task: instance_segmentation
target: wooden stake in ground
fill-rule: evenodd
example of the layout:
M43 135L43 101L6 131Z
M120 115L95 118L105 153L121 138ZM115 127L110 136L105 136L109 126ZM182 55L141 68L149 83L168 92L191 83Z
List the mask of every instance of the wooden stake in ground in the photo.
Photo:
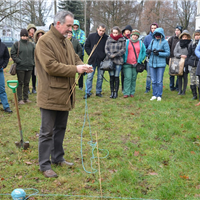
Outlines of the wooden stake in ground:
M97 150L98 163L99 175L99 181L100 185L101 199L102 199L103 195L102 197L102 192L101 179L100 165L99 151L98 148L98 142L97 133L96 131L96 136Z

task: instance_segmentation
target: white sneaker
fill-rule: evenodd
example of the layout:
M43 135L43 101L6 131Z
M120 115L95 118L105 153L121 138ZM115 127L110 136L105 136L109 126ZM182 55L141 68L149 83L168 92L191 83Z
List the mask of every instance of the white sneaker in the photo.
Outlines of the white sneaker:
M156 100L158 98L156 96L152 96L150 100L153 101L151 100Z
M161 101L161 97L157 97L157 101Z

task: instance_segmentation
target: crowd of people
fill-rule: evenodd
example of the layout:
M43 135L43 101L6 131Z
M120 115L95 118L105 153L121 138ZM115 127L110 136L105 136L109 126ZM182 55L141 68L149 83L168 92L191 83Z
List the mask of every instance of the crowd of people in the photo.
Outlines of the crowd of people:
M27 29L22 29L20 33L20 40L13 45L10 52L12 58L17 65L17 77L19 84L17 89L18 103L21 105L32 102L28 99L30 92L29 83L32 76L32 93L37 95L37 104L40 109L41 115L41 124L39 138L39 163L41 172L48 178L57 177L57 175L51 168L51 164L66 166L73 166L73 163L69 162L64 159L64 154L63 143L69 112L74 108L75 100L75 94L73 90L76 73L80 74L79 85L79 89L83 90L83 82L84 74L87 73L87 77L85 90L84 99L91 97L92 92L93 77L97 69L96 96L102 98L102 87L104 71L100 70L100 63L106 60L111 60L113 64L113 69L109 71L111 98L115 99L118 97L118 93L120 82L120 72L123 95L123 98L134 97L136 89L137 73L137 65L145 63L147 72L145 93L150 93L152 83L152 94L151 101L156 100L161 102L163 91L163 77L166 66L173 57L185 60L184 65L183 76L177 76L176 84L174 75L169 77L170 81L169 87L171 91L177 90L178 95L185 95L188 81L188 73L190 73L190 86L193 95L193 99L197 99L197 87L200 99L200 43L198 42L200 38L200 30L196 30L192 37L187 30L183 31L181 26L175 27L175 34L167 41L165 38L164 30L155 23L150 24L150 31L142 43L140 39L140 31L128 25L122 30L117 26L113 27L109 36L106 33L106 26L100 23L95 33L90 33L86 40L84 31L80 29L80 24L78 20L74 20L74 15L68 11L61 10L54 16L54 22L50 26L50 30L46 33L42 30L37 30L34 24L29 24ZM0 42L0 99L5 112L12 113L7 98L5 90L5 83L3 70L8 64L10 55L6 46ZM89 55L88 64L83 63L84 50Z
M166 65L171 58L175 57L179 59L184 58L185 60L183 75L179 76L169 76L170 81L169 86L171 91L177 90L179 96L185 94L188 82L188 73L190 73L190 87L193 95L193 99L197 99L197 90L200 94L199 83L199 77L197 72L199 57L199 51L197 47L200 36L200 30L196 30L192 36L187 30L183 31L181 26L176 26L174 35L169 38L167 43L165 39L164 30L155 23L151 23L149 34L145 37L143 41L139 39L140 35L140 31L128 25L122 30L117 26L113 27L109 36L106 33L106 26L100 23L95 33L90 33L86 40L84 31L80 29L80 21L74 20L72 30L67 35L67 39L72 42L74 50L83 62L85 50L89 57L88 64L93 66L93 73L87 75L85 94L83 98L89 98L92 94L93 77L97 69L96 97L102 97L102 87L104 71L100 70L100 64L105 60L111 60L115 70L109 71L110 79L110 89L111 93L110 98L116 99L118 95L119 86L121 82L123 95L123 98L134 97L136 86L137 73L136 68L137 63L144 63L147 71L146 84L146 88L145 93L150 93L152 82L152 96L150 100L154 100L161 101L163 90L163 77ZM38 30L34 24L29 24L26 29L22 29L20 35L20 41L15 43L12 47L10 54L13 60L17 65L17 76L19 83L17 90L18 102L20 105L32 102L27 98L31 93L29 87L30 80L32 76L32 93L36 95L36 71L34 57L35 46L41 36L46 33L42 30ZM4 65L0 70L1 75L7 64L10 55L6 53L7 49L1 42L1 50L6 49L2 55L2 61ZM78 82L79 89L83 91L83 79L85 74L80 74ZM12 112L6 100L1 100L5 112ZM2 77L1 81L2 95L5 96L5 85ZM121 72L121 81L119 78Z

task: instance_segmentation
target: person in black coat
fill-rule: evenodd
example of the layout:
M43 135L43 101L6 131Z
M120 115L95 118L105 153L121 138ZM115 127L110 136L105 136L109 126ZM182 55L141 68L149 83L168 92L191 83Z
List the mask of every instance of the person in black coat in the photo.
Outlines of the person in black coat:
M101 95L102 90L103 76L103 72L104 71L100 70L100 64L104 59L106 57L105 50L105 45L108 37L109 36L105 34L106 29L105 25L102 24L98 26L97 31L96 33L93 33L89 35L85 43L85 50L89 57L92 51L93 51L93 52L90 58L88 62L88 64L93 66L93 72L87 75L85 95L84 94L84 99L87 98L89 98L91 95L93 77L95 73L96 67L97 69L97 75L96 92L96 96L101 97L102 97L102 93ZM94 52L93 50L93 48L95 48Z
M176 26L175 31L175 35L169 38L168 42L170 49L170 56L167 60L167 64L169 65L169 59L174 57L174 50L176 45L179 41L179 39L180 41L179 36L182 32L182 27L180 26ZM170 76L170 90L173 91L175 90L178 91L178 76L176 82L175 81L175 77L171 75Z
M197 92L196 88L200 85L199 84L198 76L196 76L196 72L198 60L199 60L197 56L195 54L195 50L198 44L200 37L200 30L196 30L194 33L194 38L193 42L189 45L188 49L188 53L187 57L185 61L188 66L188 69L190 73L190 86L193 96L192 100L193 99L197 99Z
M7 97L5 90L5 82L3 69L6 68L9 61L10 56L9 55L8 49L5 44L1 42L1 38L0 40L0 99L4 109L4 111L8 113L12 113L12 110L10 108Z

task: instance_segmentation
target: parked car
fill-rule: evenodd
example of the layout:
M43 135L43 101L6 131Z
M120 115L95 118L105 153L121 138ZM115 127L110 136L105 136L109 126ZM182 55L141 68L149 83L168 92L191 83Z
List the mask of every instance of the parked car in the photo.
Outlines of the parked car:
M168 39L172 36L165 36L165 38L168 42Z
M8 47L12 47L13 44L17 41L18 41L18 40L11 37L1 37L1 42L3 43Z

